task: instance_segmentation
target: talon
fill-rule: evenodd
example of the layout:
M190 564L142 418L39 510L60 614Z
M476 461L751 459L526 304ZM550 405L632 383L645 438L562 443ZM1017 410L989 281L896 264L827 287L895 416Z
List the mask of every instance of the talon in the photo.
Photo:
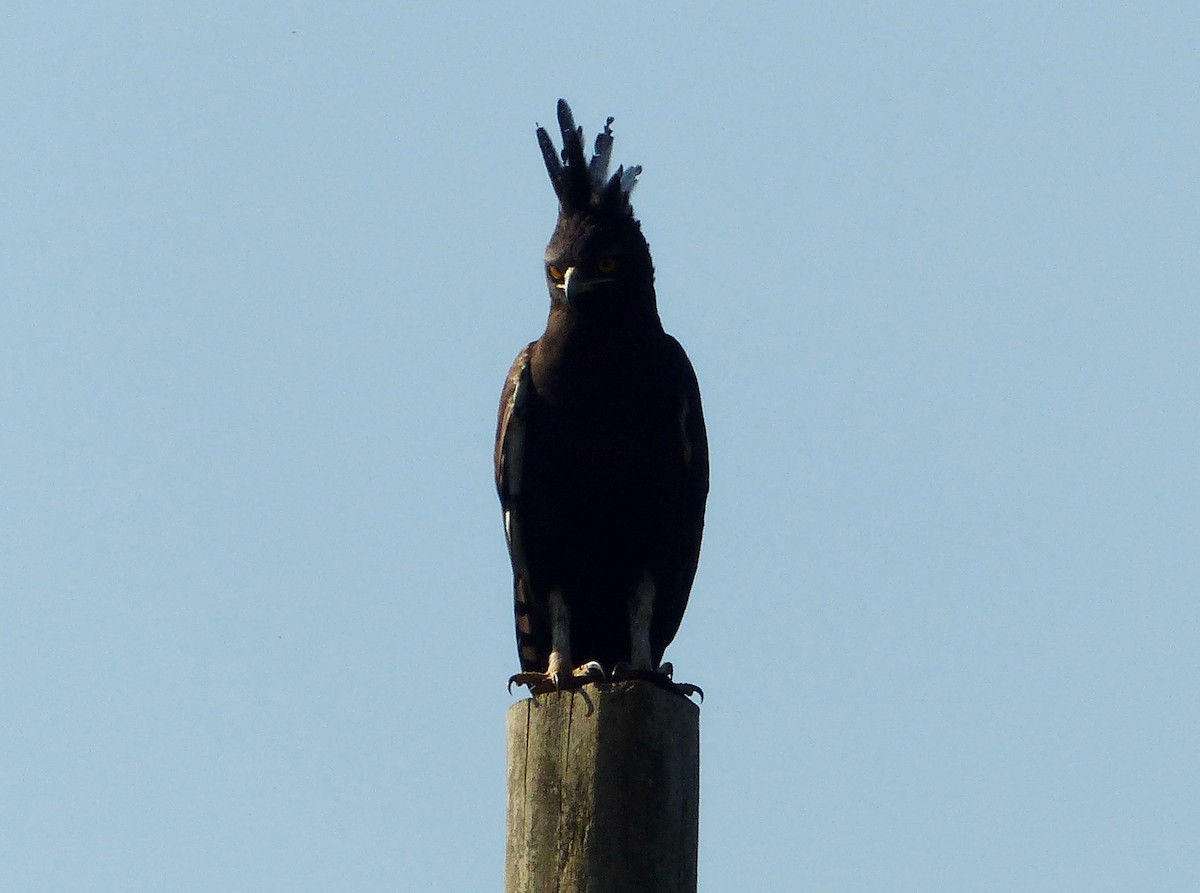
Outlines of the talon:
M689 697L693 694L699 695L700 703L704 702L704 692L700 687L693 684L685 683L673 683L675 691L684 696Z
M512 685L525 685L532 696L557 691L571 691L581 689L584 684L608 681L600 663L593 661L576 668L568 673L560 671L557 665L552 671L542 672L521 672L510 677L508 681L508 690L511 695Z
M638 680L644 680L685 697L689 697L694 694L699 696L701 703L704 699L704 694L700 687L689 683L677 683L673 681L673 666L669 663L664 663L656 670L636 670L627 662L619 662L613 669L612 677L613 681Z
M543 674L526 672L522 672L509 677L507 685L510 696L513 685L523 685L529 688L531 692L535 692L535 687L542 683L546 683L546 678Z

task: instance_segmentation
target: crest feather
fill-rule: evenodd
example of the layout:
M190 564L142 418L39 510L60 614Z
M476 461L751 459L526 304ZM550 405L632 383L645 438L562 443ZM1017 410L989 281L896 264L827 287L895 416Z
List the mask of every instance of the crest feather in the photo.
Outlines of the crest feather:
M632 214L630 195L642 170L641 166L621 167L610 178L608 172L614 141L611 127L614 117L608 117L602 131L597 135L591 160L585 163L583 129L576 126L571 109L565 100L559 99L557 106L557 117L563 143L560 154L545 128L538 126L536 133L548 174L560 203L560 213L573 213L595 208L617 213Z

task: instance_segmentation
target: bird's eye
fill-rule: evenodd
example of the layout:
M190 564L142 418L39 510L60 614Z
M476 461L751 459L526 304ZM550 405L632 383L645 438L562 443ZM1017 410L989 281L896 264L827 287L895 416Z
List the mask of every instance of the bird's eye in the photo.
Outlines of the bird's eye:
M611 273L616 269L617 264L615 259L611 257L606 257L599 261L598 266L599 271L606 274Z
M563 272L555 265L548 265L548 273L553 280L560 282L563 280L564 276Z

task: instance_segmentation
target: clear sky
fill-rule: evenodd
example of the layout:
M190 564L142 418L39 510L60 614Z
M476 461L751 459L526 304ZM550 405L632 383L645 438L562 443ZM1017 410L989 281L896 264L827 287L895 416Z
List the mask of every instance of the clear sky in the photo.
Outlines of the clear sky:
M22 892L500 890L503 876L505 678L516 669L509 570L490 467L496 402L511 357L541 331L548 302L540 263L557 211L533 134L565 96L590 134L614 114L615 161L646 168L633 201L655 254L662 319L687 348L701 379L713 458L707 536L690 610L668 659L709 694L702 710L701 891L1194 891L1200 887L1200 309L1200 6L1190 3L483 4L5 3L0 35L0 889Z

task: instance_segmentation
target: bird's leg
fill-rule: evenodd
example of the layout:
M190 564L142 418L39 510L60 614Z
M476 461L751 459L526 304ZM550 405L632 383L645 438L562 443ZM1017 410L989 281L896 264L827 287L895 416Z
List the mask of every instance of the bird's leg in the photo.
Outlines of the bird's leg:
M532 694L577 688L590 681L603 681L605 677L602 667L594 661L572 668L570 646L570 613L560 589L551 590L549 597L551 624L551 650L546 673L522 672L509 678L509 690L515 684L526 685Z
M647 572L638 583L629 604L630 634L631 645L630 668L637 671L650 671L654 669L651 655L650 628L656 592L655 583Z
M650 641L650 629L656 593L656 587L652 577L648 571L638 583L629 602L630 635L631 649L629 662L618 663L613 672L613 679L639 679L649 681L657 685L685 696L698 694L703 701L703 693L697 686L686 683L675 683L672 678L673 668L669 662L658 667L654 666Z

